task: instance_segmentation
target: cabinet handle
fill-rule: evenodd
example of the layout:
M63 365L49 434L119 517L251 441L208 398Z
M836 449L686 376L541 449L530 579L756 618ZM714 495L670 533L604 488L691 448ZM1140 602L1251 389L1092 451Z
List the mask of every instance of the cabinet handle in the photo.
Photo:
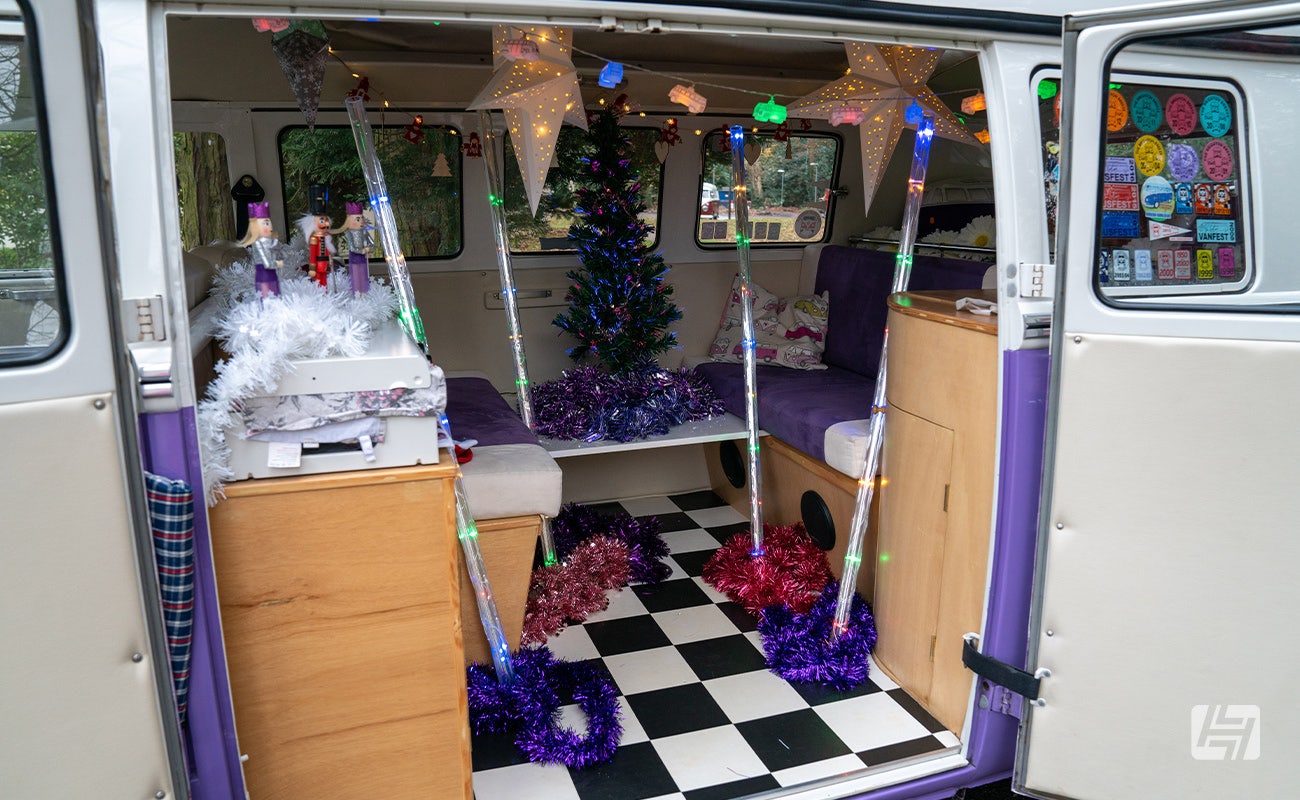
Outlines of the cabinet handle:
M950 484L945 484L944 490L943 501L943 506L942 510L946 513L948 510L949 500L949 496Z

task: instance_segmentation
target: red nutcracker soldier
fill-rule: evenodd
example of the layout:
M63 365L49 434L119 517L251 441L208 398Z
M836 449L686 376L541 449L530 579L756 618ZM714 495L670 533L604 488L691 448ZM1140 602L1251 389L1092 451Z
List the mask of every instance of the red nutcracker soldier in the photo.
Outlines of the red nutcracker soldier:
M328 186L313 184L309 186L309 211L297 221L309 251L308 268L313 279L322 287L327 287L332 258L336 251L330 231L331 219L328 214Z

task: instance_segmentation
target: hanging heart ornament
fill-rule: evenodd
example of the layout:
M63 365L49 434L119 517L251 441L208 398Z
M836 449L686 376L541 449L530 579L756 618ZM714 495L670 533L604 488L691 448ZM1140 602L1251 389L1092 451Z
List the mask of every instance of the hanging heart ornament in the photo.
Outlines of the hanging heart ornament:
M671 145L665 141L659 141L654 143L654 151L658 159L661 163L665 162L671 148Z
M744 144L744 157L747 163L753 165L760 157L762 150L761 144L755 140L750 140Z

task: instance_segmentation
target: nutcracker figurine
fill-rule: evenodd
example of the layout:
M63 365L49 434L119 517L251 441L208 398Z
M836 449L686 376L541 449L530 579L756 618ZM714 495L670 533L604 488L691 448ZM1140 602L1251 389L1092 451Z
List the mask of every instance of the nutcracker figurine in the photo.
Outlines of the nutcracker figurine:
M330 230L331 220L328 214L328 187L320 184L311 184L309 188L309 211L299 219L298 224L309 250L308 269L313 279L322 287L327 287L332 255L336 254Z
M238 244L247 248L255 263L255 285L262 298L279 294L279 284L276 269L281 263L278 258L279 242L269 215L269 202L254 202L247 205L249 221L246 236Z
M332 234L343 233L348 247L348 268L351 286L354 293L359 294L369 292L369 255L374 245L374 240L363 214L363 205L359 202L345 202L346 220L342 227L332 230Z

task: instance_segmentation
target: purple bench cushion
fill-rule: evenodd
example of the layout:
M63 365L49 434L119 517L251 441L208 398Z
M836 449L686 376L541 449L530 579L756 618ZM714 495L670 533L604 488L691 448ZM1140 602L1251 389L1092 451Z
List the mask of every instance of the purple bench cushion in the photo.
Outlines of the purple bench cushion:
M824 432L831 426L844 421L869 417L875 377L869 378L847 370L832 367L822 371L795 370L776 366L757 366L760 427L774 436L819 460L825 460ZM707 362L697 366L696 370L722 399L726 410L742 418L745 414L743 364Z
M523 422L518 414L486 379L475 377L458 377L446 379L447 395L446 413L456 440L475 439L481 447L510 444L539 444L538 437Z
M830 318L828 323L822 363L874 378L877 372L887 314L887 299L892 286L895 258L894 253L839 246L827 246L821 252L813 293L830 292ZM980 288L988 264L927 256L914 256L909 291Z

